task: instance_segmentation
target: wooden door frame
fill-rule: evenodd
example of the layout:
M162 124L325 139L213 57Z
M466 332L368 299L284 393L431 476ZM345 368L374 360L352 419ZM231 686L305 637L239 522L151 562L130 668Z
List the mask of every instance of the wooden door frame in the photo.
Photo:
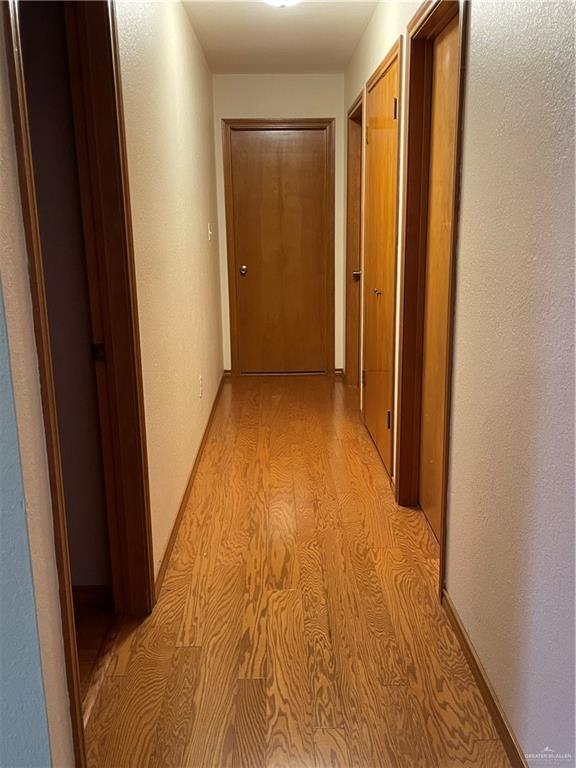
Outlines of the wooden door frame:
M404 140L406 164L403 206L402 265L399 347L399 373L395 491L397 504L416 507L419 503L419 463L426 254L432 60L432 42L456 15L459 19L459 64L454 172L454 195L450 254L449 303L447 336L448 344L445 383L446 398L443 438L439 592L441 596L445 580L446 518L448 471L456 268L456 253L460 196L460 184L468 4L465 0L427 0L417 11L407 27L407 80L408 88Z
M345 277L346 295L345 299L346 317L345 327L346 331L344 381L346 385L358 387L360 383L361 355L362 348L361 341L362 283L362 243L363 221L363 182L364 178L363 157L364 131L364 88L351 106L347 114L347 184L346 207L346 272ZM356 284L358 291L358 306L354 323L357 327L358 363L356 371L352 374L348 369L349 345L351 341L349 337L349 320L348 316L350 293ZM360 127L360 161L359 168L354 170L359 172L360 180L360 200L352 199L351 192L351 181L353 169L353 150L350 138L350 123L354 123ZM351 228L350 223L354 215L353 208L359 207L357 242L351 242ZM354 261L357 265L357 269L360 273L359 280L354 282L351 274Z
M76 47L78 74L82 81L82 99L90 101L91 111L87 109L85 130L90 130L91 147L84 147L76 125L79 160L79 175L88 262L93 258L97 268L102 330L107 359L98 379L99 408L104 403L110 429L102 434L106 474L113 465L114 475L107 478L106 499L113 498L111 538L118 550L115 592L117 610L140 617L151 612L155 601L142 380L134 271L134 255L131 225L114 4L106 2L72 4L66 13L76 13L75 32L82 43ZM85 767L86 760L63 479L43 263L21 45L18 0L3 3L3 17L22 211L28 258L30 288L38 362L51 499L70 718L76 766ZM88 220L86 207L94 208Z
M231 376L240 376L239 364L238 307L236 292L236 258L235 254L233 190L231 144L231 132L237 130L326 130L328 157L328 176L326 188L326 209L328 213L328 239L326 251L326 269L325 273L326 289L326 375L334 375L335 337L335 141L335 118L240 119L226 118L222 120L226 226L226 234L231 352Z
M96 365L109 516L111 555L116 551L117 570L113 575L116 611L133 616L145 616L151 612L155 601L145 417L133 239L118 45L114 3L102 2L64 3L70 66L87 267L92 288L90 298L94 340L103 343L106 351L106 363Z
M368 116L367 112L368 94L375 86L394 62L398 61L398 106L396 183L397 189L400 180L401 160L401 138L400 125L401 121L403 84L402 67L403 38L401 34L366 83L364 94L364 129L368 129ZM394 487L396 467L396 459L394 433L396 420L394 411L396 379L396 323L397 301L398 260L399 224L400 197L397 190L395 222L396 226L396 233L394 255L394 304L393 308L394 326L394 333L392 349L393 370L392 374L393 388L392 411L392 466L389 473L384 463L382 463L389 477L390 483ZM364 383L365 368L366 298L365 263L364 245L365 241L365 218L363 214L362 304L362 334L361 353L362 375L361 389L362 411L365 415L365 402ZM367 190L367 160L364 160L364 190ZM364 206L366 193L364 191Z

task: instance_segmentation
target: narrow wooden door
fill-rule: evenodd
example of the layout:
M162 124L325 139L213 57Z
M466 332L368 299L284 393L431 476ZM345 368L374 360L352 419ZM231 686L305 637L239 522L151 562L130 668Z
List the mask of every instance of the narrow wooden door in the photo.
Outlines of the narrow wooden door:
M230 289L234 292L233 344L235 348L235 369L241 373L271 373L326 372L332 367L333 333L331 314L333 287L332 242L333 218L331 122L320 125L268 126L242 125L229 131L229 191L228 243L232 248Z
M398 56L397 49L376 81L368 90L366 105L367 140L366 155L365 235L364 248L364 396L363 403L364 419L390 476L393 469L393 449L392 432L394 381L394 335L397 226L398 142L398 101L399 95Z
M420 505L437 537L441 536L441 528L445 439L444 430L447 403L449 310L451 261L451 248L454 208L454 177L459 61L459 28L457 15L435 39L433 45L427 235L425 282L420 449L419 494Z

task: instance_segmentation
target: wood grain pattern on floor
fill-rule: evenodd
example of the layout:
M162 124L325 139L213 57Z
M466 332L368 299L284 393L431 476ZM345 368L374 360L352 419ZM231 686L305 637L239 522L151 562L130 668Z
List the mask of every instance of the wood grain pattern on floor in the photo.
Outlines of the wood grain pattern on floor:
M144 621L123 626L86 730L89 768L391 768L456 768L463 766L506 768L509 764L477 686L437 596L438 561L436 543L419 511L396 507L385 471L358 413L357 392L327 377L250 377L225 383L155 611Z

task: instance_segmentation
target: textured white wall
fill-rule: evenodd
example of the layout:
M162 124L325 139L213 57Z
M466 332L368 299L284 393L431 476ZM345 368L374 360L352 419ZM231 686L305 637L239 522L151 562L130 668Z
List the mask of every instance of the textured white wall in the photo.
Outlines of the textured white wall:
M345 152L344 79L342 75L214 75L214 123L218 200L218 211L222 297L221 301L225 368L230 368L230 335L224 187L221 122L223 118L285 118L318 117L335 118L335 335L335 367L342 368L344 360L344 307Z
M574 7L572 3L476 2L472 3L465 118L461 228L459 243L448 523L448 590L525 752L537 753L547 745L556 751L574 753L574 41ZM557 765L575 765L566 759Z
M154 559L157 572L162 559L216 393L222 371L221 319L213 138L212 81L204 56L183 6L180 2L146 3L119 2L117 10L134 237L150 483ZM215 231L211 241L207 240L209 222ZM203 395L200 399L199 376L203 377Z
M28 261L24 236L4 46L4 36L0 35L0 272L4 303L20 457L36 607L36 613L52 762L59 768L72 768L74 762L62 634L57 573L55 559L51 503L36 350L28 274ZM29 756L22 755L23 764L28 764ZM3 538L6 534L3 526L0 534ZM2 430L0 439L7 439ZM27 556L21 551L19 558Z

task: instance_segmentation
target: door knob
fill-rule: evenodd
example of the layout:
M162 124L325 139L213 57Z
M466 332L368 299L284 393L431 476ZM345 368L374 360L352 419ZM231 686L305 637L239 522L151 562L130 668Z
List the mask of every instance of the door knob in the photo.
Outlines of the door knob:
M248 267L246 265L242 265L239 269L240 275L244 276L246 275L248 271Z
M374 295L378 296L382 295L382 290L377 288L374 288L373 291Z

